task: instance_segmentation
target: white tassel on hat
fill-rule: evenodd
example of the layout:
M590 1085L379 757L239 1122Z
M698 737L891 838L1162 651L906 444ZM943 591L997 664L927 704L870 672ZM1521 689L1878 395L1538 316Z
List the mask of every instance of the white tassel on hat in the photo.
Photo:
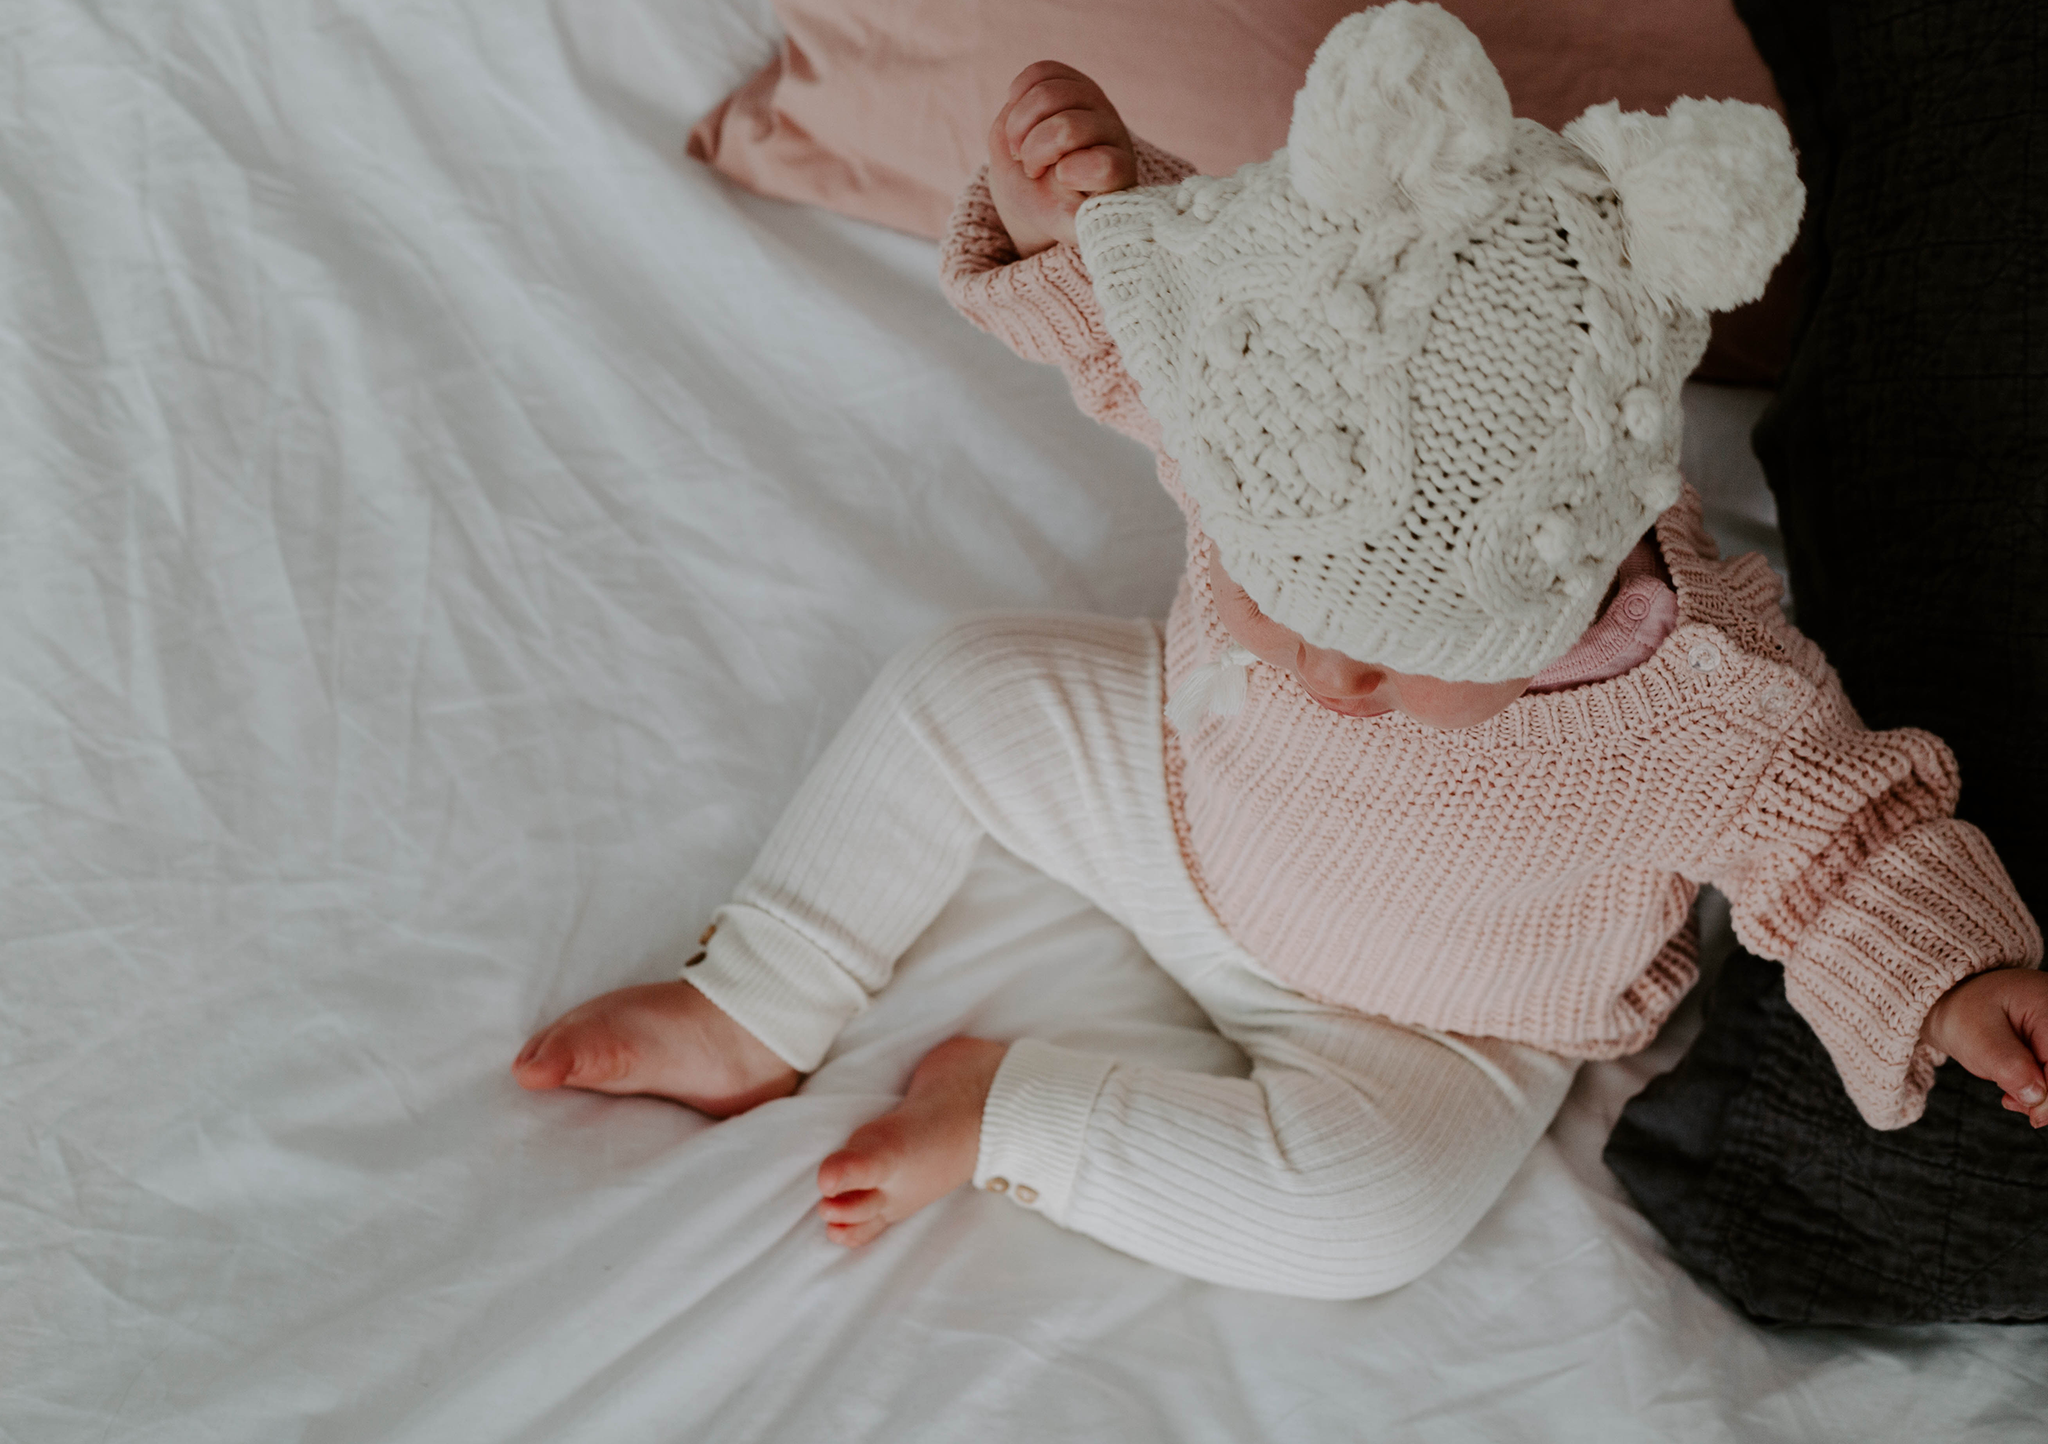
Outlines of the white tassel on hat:
M1255 657L1248 649L1234 643L1225 646L1215 659L1194 669L1174 691L1165 706L1165 715L1178 733L1187 734L1208 715L1234 715L1241 711L1247 694L1248 677L1247 669Z

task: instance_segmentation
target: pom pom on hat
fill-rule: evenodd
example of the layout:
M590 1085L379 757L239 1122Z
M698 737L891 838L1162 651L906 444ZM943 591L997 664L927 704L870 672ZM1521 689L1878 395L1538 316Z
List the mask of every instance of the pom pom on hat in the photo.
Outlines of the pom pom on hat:
M1707 313L1754 297L1796 229L1802 198L1784 126L1759 106L1686 100L1661 117L1594 107L1563 137L1512 113L1505 89L1474 36L1437 5L1397 3L1347 16L1327 36L1297 97L1288 150L1224 176L1096 196L1079 208L1075 228L1103 315L1209 537L1262 610L1312 643L1409 673L1476 682L1532 675L1565 653L1590 624L1621 559L1680 493L1681 387L1707 341ZM1186 677L1171 706L1179 730L1238 703L1244 667L1228 653Z
M1295 102L1287 155L1291 181L1302 195L1331 215L1359 216L1407 208L1437 230L1485 215L1497 202L1493 184L1507 168L1514 122L1508 92L1475 36L1438 5L1401 2L1347 16L1323 40Z
M1626 253L1636 280L1661 304L1704 312L1726 310L1758 298L1796 232L1804 200L1785 123L1769 109L1746 102L1684 99L1674 102L1665 116L1621 111L1615 101L1593 107L1567 126L1562 134L1606 172L1620 198Z

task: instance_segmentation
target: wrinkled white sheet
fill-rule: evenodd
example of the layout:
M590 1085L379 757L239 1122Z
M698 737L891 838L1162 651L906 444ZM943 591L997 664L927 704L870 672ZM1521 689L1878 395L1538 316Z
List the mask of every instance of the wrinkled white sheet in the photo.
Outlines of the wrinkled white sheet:
M804 1094L719 1127L659 1102L520 1094L504 1070L528 1028L588 994L670 969L882 658L942 617L992 604L1159 611L1177 570L1179 530L1141 452L1078 417L1054 374L1023 365L949 314L927 244L735 193L679 157L686 126L773 44L770 17L733 0L475 0L437 5L10 0L0 36L0 899L0 1439L37 1444L210 1441L1403 1440L2014 1440L2048 1417L2048 1367L2033 1331L1760 1332L1675 1268L1596 1162L1602 1128L1646 1063L1591 1069L1561 1123L1468 1244L1426 1280L1381 1300L1338 1306L1235 1293L1169 1277L986 1197L961 1193L854 1256L828 1246L811 1214L811 1169L949 1031L1033 1031L1204 1067L1228 1060L1191 1008L1099 914L996 854Z

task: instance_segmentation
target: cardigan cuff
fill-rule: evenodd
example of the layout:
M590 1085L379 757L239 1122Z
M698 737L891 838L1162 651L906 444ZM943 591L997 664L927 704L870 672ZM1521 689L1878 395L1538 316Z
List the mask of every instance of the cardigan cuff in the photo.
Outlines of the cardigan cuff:
M1999 967L2040 965L2043 939L1987 839L1973 825L1943 818L1907 830L1870 856L1805 931L1787 964L1787 995L1827 1047L1858 1110L1874 1129L1900 1128L1920 1118L1935 1069L1947 1058L1919 1040L1927 1013L1938 999L1963 978Z
M1092 1108L1116 1060L1099 1055L1077 1052L1029 1038L1011 1044L984 1105L974 1185L999 1194L1065 1225Z
M1060 244L1021 260L989 197L984 166L961 197L942 243L941 278L949 301L973 324L997 337L1026 360L1055 364L1070 364L1102 353L1113 346L1095 301L1091 278L1076 246Z
M985 165L976 172L957 203L942 242L940 274L948 299L970 322L996 336L1027 360L1064 365L1084 361L1114 348L1096 302L1091 277L1076 245L1058 244L1021 260L990 196ZM1191 165L1139 139L1134 141L1139 187L1175 184L1193 172Z

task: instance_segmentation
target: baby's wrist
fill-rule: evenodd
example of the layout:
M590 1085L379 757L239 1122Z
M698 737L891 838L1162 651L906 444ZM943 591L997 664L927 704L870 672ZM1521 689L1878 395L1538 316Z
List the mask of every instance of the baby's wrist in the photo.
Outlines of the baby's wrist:
M1983 977L1984 973L1976 973L1955 982L1930 1005L1924 1018L1919 1041L1939 1052L1952 1056L1954 1051L1946 1042L1951 1015L1956 1007L1959 994L1977 979Z
M1010 197L1007 203L995 176L991 174L989 187L990 199L998 221L1008 238L1019 260L1027 259L1059 245L1063 239L1054 228L1049 228L1032 216L1028 198ZM1067 228L1071 232L1071 219Z

